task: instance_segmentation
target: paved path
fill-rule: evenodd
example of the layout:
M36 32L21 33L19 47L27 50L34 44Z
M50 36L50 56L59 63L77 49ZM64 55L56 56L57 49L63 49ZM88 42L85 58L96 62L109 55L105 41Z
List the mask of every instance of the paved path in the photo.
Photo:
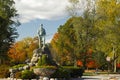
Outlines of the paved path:
M103 74L103 75L97 75L97 76L82 76L82 78L75 78L70 80L120 80L120 74ZM10 80L10 79L0 79L0 80ZM21 79L17 79L17 80L21 80ZM16 79L15 79L16 80ZM34 80L35 80L35 79Z
M82 76L82 78L71 79L74 80L120 80L120 74L105 74L103 75L91 76Z

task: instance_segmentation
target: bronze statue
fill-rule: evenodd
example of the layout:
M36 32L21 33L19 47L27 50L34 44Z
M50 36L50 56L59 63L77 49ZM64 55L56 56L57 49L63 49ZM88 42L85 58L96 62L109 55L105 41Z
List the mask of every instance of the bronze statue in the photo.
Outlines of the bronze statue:
M42 23L39 29L38 28L38 32L39 44L39 48L41 48L45 46L45 40L46 32L44 28L43 29L43 25Z

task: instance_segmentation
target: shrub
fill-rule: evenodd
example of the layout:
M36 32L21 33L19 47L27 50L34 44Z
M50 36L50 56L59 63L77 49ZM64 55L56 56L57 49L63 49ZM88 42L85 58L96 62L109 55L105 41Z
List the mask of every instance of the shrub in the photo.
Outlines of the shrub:
M19 64L12 67L13 68L17 68L25 66L27 64Z
M4 78L9 77L10 72L9 71L9 66L7 65L1 65L0 68L0 78Z
M48 63L48 62L47 58L48 60L47 55L43 54L45 55L42 55L42 65L47 65Z
M44 66L49 65L53 65L54 62L51 60L53 59L51 59L45 54L43 54L41 58L41 59L38 60L38 65L36 66Z
M61 67L58 67L58 68L55 73L50 76L53 78L70 78L70 76L69 72L65 69Z
M38 64L38 66L47 65L48 65L48 58L46 54L42 55L41 59L39 59Z
M36 66L32 68L41 68L52 69L56 69L56 66Z
M28 70L24 70L22 73L21 78L24 79L29 79L36 78L36 76L33 72L33 71Z
M22 74L22 72L20 71L15 73L15 78L21 78Z
M70 78L70 77L74 78L81 77L83 74L84 70L82 68L71 66L61 66L63 67L58 67L58 68L54 74L50 76L54 78L56 77L61 78Z
M63 66L63 68L67 70L68 72L69 70L70 77L74 78L81 77L83 75L84 71L83 69L79 67L69 66Z

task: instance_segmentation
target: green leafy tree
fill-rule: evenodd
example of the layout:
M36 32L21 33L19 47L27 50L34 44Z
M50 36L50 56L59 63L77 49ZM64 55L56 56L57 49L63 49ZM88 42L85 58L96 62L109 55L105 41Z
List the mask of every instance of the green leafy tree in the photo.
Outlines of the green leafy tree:
M78 17L76 17L77 11L75 10L80 10L76 7L79 7L78 2L80 1L76 0L70 0L70 1L72 4L72 6L68 7L71 12L70 13L72 17L72 18L67 21L65 25L61 26L60 27L58 30L58 37L55 42L56 47L56 51L60 54L61 54L61 57L65 57L63 56L67 53L69 53L70 56L73 56L74 54L74 58L71 58L71 60L76 59L82 59L84 64L83 64L85 68L86 63L86 59L90 56L87 56L89 49L91 49L96 53L95 55L100 58L103 54L104 53L105 53L105 56L112 52L114 54L112 58L112 60L114 63L120 59L119 56L119 50L120 46L119 41L120 39L119 34L120 27L119 29L120 23L120 2L117 0L96 0L90 1L92 0L87 0L87 7L84 12L82 16ZM97 56L99 52L104 52L100 54L98 55L100 56ZM96 62L101 62L100 59ZM116 66L116 64L113 65ZM94 1L95 3L92 2ZM115 67L114 70L115 72ZM96 63L98 64L100 63Z
M95 39L96 36L97 38L96 34L98 31L97 27L96 29L94 23L95 23L94 16L95 15L94 8L91 1L89 0L86 1L87 5L85 6L87 6L84 10L84 12L81 17L76 17L73 21L74 31L75 29L76 43L77 41L76 45L73 45L77 47L74 49L74 50L77 57L77 58L82 59L84 68L86 68L86 61L89 56L87 56L87 51L88 53L89 49L91 49L95 48L93 43L94 43ZM70 4L71 2L72 6L68 7L68 12L71 13L71 11L76 12L71 14L75 16L77 16L74 14L78 14L76 13L80 11L80 9L79 0L70 0Z
M57 60L57 57L56 60L59 61L59 64L64 65L70 65L74 63L74 57L75 59L74 50L74 46L76 42L75 37L75 31L74 31L72 23L73 19L72 17L71 19L70 19L63 25L61 25L58 29L57 35L56 36L58 37L54 37L51 42L51 44L53 48L56 53L60 58L59 59L61 60Z
M99 68L103 66L107 63L106 58L108 56L104 55L106 54L100 51L96 51L98 52L93 53L95 52L92 53L92 58L95 62L96 64L96 68Z
M16 26L20 25L19 24L19 22L14 20L18 15L16 10L14 6L14 4L15 4L13 0L0 0L0 31L1 29L0 34L0 61L5 59L6 58L6 54L10 46L15 40L16 37L17 39L18 35L18 34L16 30Z
M86 60L88 56L87 55L87 54L89 50L90 49L92 48L93 38L95 37L94 34L95 34L94 30L93 30L91 25L88 25L91 23L91 19L86 17L86 16L82 17L73 17L68 20L64 25L59 27L58 32L59 35L57 39L56 40L52 39L56 42L53 43L56 43L52 46L55 48L57 48L57 51L59 55L60 53L62 63L67 62L65 61L70 61L71 63L72 65L72 63L76 64L76 62L78 59L82 59L84 63L85 61L86 63L85 59ZM85 62L84 64L86 64ZM55 45L57 46L54 46ZM68 59L70 60L67 60Z
M112 52L114 54L112 58L111 56L113 63L114 61L114 72L116 72L116 62L119 61L119 52L120 46L119 42L120 38L119 36L120 32L119 34L120 27L119 29L120 23L120 13L119 15L120 11L120 1L116 0L98 0L96 6L97 6L96 11L97 16L96 27L98 27L101 32L102 36L103 37L99 38L98 42L97 42L99 46L97 46L97 49L101 50L107 54L110 55L108 54Z
M114 63L114 73L116 70L116 60L118 60L119 53L118 55L119 49L119 40L120 40L119 36L119 32L120 28L119 29L120 21L120 16L119 12L120 6L120 2L116 0L97 0L93 6L92 8L91 4L93 3L89 1L91 0L87 0L88 2L87 7L84 14L82 15L84 15L83 19L80 20L76 20L75 23L77 23L76 26L76 30L77 34L75 34L79 37L77 37L77 41L80 41L77 44L80 46L80 45L82 46L77 49L80 49L76 51L78 51L81 49L82 51L83 49L85 53L86 53L90 46L91 47L92 45L93 50L99 51L103 51L104 53L109 54L111 51L114 55L112 60ZM79 24L82 20L82 27L80 28L81 23L79 26L78 22ZM92 43L94 42L95 44ZM78 29L77 27L78 25ZM87 57L86 55L85 57ZM85 60L87 59L83 59ZM83 61L85 62L87 61ZM108 7L109 6L111 7Z

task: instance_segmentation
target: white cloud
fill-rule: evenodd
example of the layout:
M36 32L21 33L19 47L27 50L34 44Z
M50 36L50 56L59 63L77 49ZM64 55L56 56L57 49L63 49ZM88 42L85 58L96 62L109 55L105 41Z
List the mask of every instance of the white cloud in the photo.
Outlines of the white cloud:
M15 3L15 5L17 10L18 10L18 14L20 14L20 22L28 22L35 19L48 19L46 20L54 19L58 19L63 17L66 16L66 7L68 4L68 0L15 0L16 5Z
M16 4L15 5L15 6L18 11L19 16L20 14L20 22L24 23L27 22L28 22L35 19L45 19L49 20L58 19L65 17L67 14L66 8L69 4L70 6L69 1L70 0L14 0ZM80 13L83 12L84 9L86 5L86 0L79 0L80 2Z

